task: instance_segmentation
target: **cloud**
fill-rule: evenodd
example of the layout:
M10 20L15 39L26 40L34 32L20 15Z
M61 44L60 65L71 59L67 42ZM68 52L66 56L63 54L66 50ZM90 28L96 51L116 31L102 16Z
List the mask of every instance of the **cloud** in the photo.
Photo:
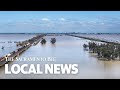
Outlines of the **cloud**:
M50 19L46 18L38 19L34 19L33 21L33 19L26 21L9 22L4 23L0 23L0 32L87 32L85 33L94 32L120 32L120 20L118 16L118 18L112 17L114 18L108 17L98 17L100 18L95 20L89 21L81 20L77 19L79 20L72 18L66 18Z
M41 20L45 21L49 21L49 19L47 18L42 18Z
M58 20L65 21L65 18L61 18Z

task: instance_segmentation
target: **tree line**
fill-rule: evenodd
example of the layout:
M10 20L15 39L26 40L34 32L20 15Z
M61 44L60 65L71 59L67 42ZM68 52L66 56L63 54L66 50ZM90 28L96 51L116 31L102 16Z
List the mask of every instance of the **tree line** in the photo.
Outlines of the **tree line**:
M120 61L120 46L118 43L117 45L113 43L112 44L110 43L103 43L89 42L90 43L86 44L83 45L84 49L88 49L90 51L88 52L96 53L98 57L99 58L103 58L108 60L112 60L119 59Z

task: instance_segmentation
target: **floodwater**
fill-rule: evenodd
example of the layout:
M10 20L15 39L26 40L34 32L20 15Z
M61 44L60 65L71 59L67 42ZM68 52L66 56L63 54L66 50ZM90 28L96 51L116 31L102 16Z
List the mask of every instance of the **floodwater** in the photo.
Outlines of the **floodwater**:
M10 52L11 52L17 49L18 48L20 47L16 47L16 43L15 42L23 41L33 37L34 36L36 35L32 34L0 34L0 57L1 57L9 53ZM1 47L4 46L4 50L1 50Z
M89 40L79 38L75 37L68 36L45 36L47 37L43 37L47 40L47 43L45 45L41 45L41 43L39 43L35 46L30 47L29 49L20 56L21 58L24 57L42 57L40 58L47 57L56 57L55 61L18 61L9 62L9 69L10 71L10 67L14 64L20 64L18 65L27 64L42 64L40 65L49 64L78 64L79 66L78 70L79 70L78 74L73 75L71 74L67 74L61 75L63 74L58 75L44 74L37 74L39 75L31 74L24 74L20 73L16 75L15 74L11 74L9 75L5 74L5 67L0 67L0 78L3 79L109 79L109 78L111 79L116 78L114 79L120 78L120 61L102 61L98 60L95 56L91 54L87 51L84 51L83 46L83 44L89 42ZM50 39L53 37L54 37L58 40L57 41L54 46L50 43ZM21 38L20 36L19 38Z

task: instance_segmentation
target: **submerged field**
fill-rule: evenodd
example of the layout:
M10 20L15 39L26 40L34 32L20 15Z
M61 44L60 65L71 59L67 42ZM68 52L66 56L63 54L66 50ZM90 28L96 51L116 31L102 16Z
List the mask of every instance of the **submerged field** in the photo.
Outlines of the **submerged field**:
M29 75L25 75L21 73L17 75L12 75L14 74L9 75L5 75L4 68L4 66L0 68L0 79L5 78L9 79L10 78L18 78L23 79L21 78L28 79L35 79L42 78L40 79L50 78L54 79L61 78L71 79L78 78L120 78L120 61L101 61L94 55L84 50L83 45L84 44L86 44L91 41L89 40L80 38L69 36L45 36L46 41L47 41L45 45L41 45L41 43L39 43L35 46L30 47L27 51L23 53L20 57L56 57L56 61L54 62L39 62L21 61L16 61L8 63L11 66L16 63L20 65L27 63L28 64L42 64L42 65L46 63L47 64L55 63L56 64L71 64L75 63L79 65L79 73L76 75L38 75L31 74ZM15 48L15 43L8 43L8 41L13 41L11 42L18 41L23 41L30 38L34 36L35 35L17 35L13 34L15 35L0 35L1 39L1 42L6 42L6 44L0 43L1 47L3 44L6 48L5 47L4 52L8 53L10 49L11 52L14 49L10 48L8 51L7 46L10 46ZM50 43L50 39L52 38L55 37L57 41L56 41L55 45L53 45ZM0 53L2 57L3 54L3 50L0 49ZM117 36L113 35L113 38ZM110 37L112 38L112 34ZM85 35L88 36L90 35ZM92 36L91 34L90 36ZM94 34L93 36L95 36ZM103 38L102 36L101 38ZM118 36L119 38L119 35Z

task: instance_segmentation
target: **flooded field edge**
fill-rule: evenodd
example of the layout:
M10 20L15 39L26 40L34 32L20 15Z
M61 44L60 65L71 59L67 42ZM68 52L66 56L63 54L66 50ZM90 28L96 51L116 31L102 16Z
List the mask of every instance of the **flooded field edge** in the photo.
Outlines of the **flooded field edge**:
M57 57L57 61L53 63L78 63L79 65L79 74L75 75L32 75L34 74L29 75L25 75L21 74L16 75L10 74L12 75L5 75L4 72L4 67L1 67L0 70L1 75L0 76L1 80L3 78L9 79L10 78L35 78L35 79L39 78L43 79L48 78L56 79L54 78L67 78L65 79L74 78L94 78L120 78L120 71L119 73L120 66L120 62L118 61L104 61L98 60L98 58L93 55L91 55L88 51L84 51L83 45L84 43L88 43L90 40L85 40L87 39L79 38L65 35L61 35L55 36L49 35L44 37L47 41L45 46L44 44L44 46L39 43L37 45L30 47L27 51L23 53L20 57L27 56L47 56L55 56ZM16 63L20 64L21 66L23 63L27 63L29 64L34 63L36 64L41 62L18 62L14 61L9 63L10 66ZM56 41L55 46L52 46L50 42L51 37L52 38L55 37L56 39Z

